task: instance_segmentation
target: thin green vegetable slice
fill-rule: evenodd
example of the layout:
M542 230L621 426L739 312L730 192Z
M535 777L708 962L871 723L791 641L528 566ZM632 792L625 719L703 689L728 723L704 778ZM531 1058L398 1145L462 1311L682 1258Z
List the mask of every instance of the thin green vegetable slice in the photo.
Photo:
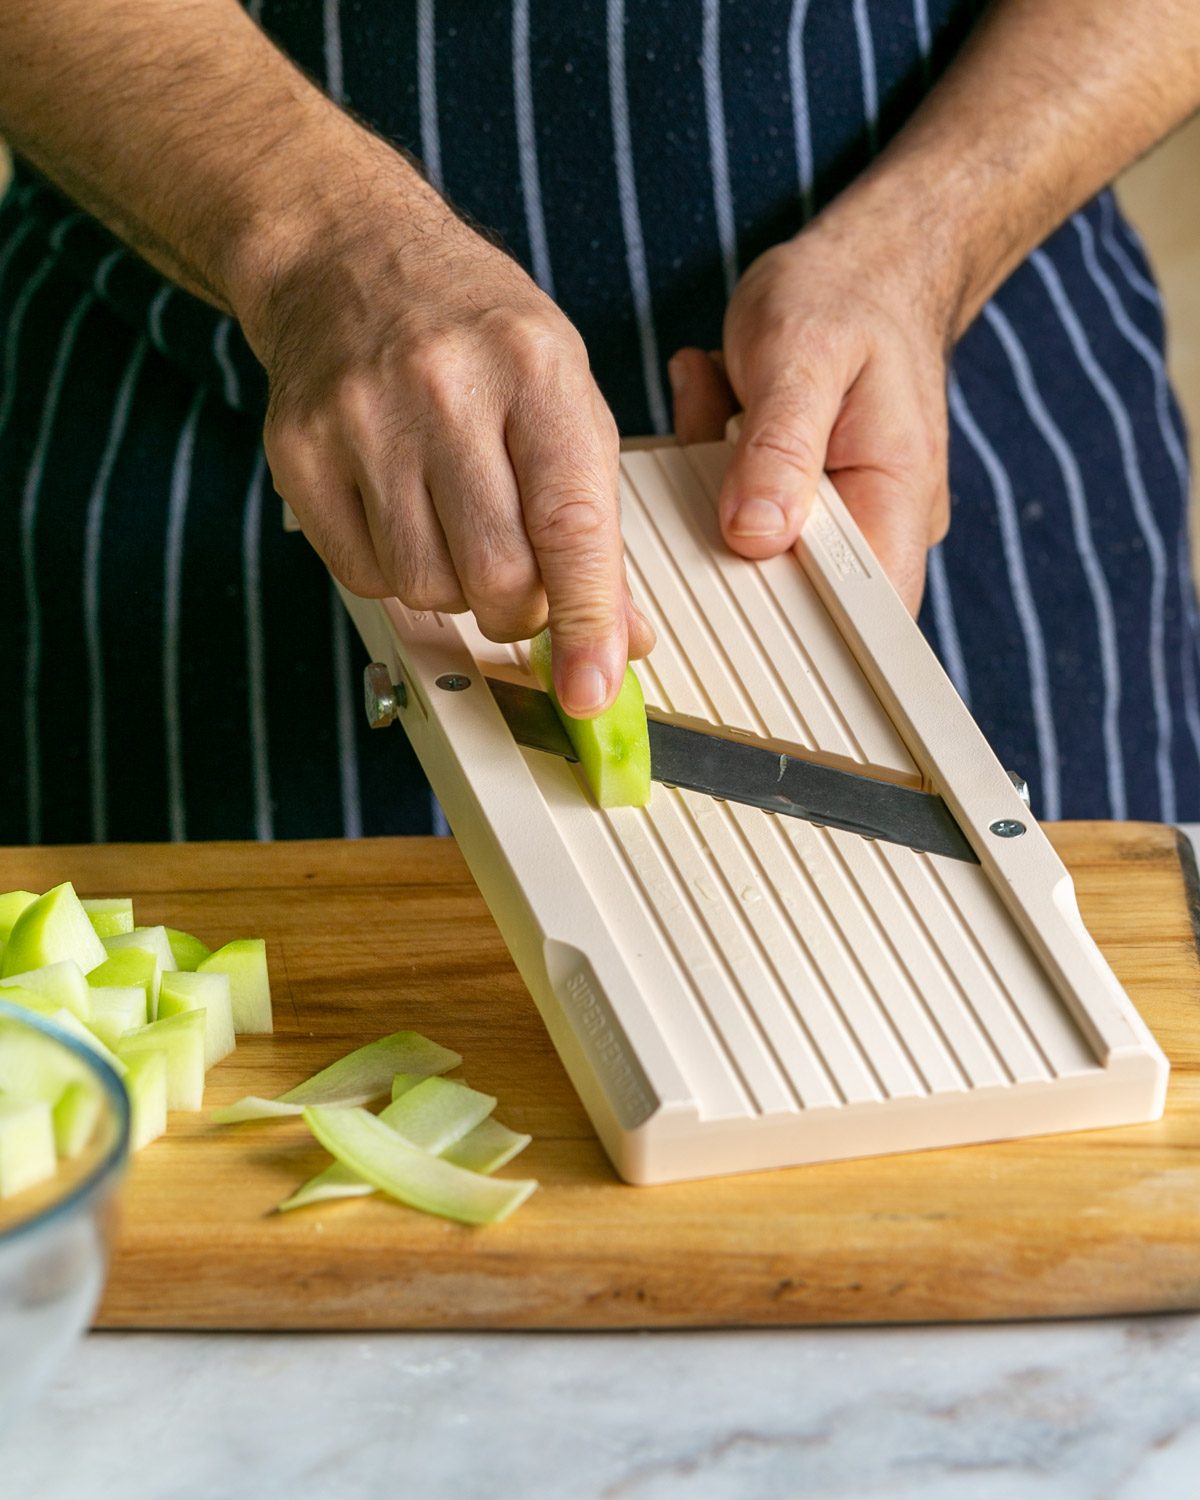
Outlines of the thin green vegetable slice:
M388 1092L395 1073L411 1073L427 1077L447 1072L461 1063L461 1056L412 1031L401 1031L355 1050L273 1100L251 1095L212 1113L214 1123L234 1124L288 1115L299 1115L307 1105L361 1106Z
M580 767L599 807L646 806L651 796L651 761L647 718L641 687L632 668L627 667L620 691L611 707L592 719L575 719L562 709L553 685L550 634L545 630L530 643L529 664L552 701L579 760Z
M466 1170L488 1175L509 1162L532 1142L532 1136L514 1131L490 1118L482 1121L459 1140L453 1143L440 1153L443 1159Z
M377 1117L412 1145L434 1154L441 1154L487 1117L495 1106L496 1100L459 1082L432 1076L396 1093L396 1084L412 1075L400 1075L393 1083L393 1100ZM338 1160L306 1182L277 1208L284 1211L334 1199L370 1195L375 1188Z
M537 1188L536 1182L493 1178L472 1173L412 1146L387 1125L366 1110L313 1106L304 1110L304 1119L316 1137L338 1160L381 1191L414 1208L469 1224L487 1224L502 1221Z

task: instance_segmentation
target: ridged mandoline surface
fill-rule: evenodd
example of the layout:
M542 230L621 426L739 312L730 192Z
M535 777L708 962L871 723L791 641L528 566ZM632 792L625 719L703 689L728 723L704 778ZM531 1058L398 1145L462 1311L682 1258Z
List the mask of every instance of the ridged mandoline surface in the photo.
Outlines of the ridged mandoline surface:
M536 780L571 838L613 855L624 887L605 897L609 925L635 971L655 984L656 1016L704 1118L784 1112L991 1088L1097 1070L1098 1062L979 868L657 785L650 808L602 814L580 802L572 768L555 757L524 751ZM686 450L669 447L630 452L623 456L623 523L634 595L659 632L656 650L638 669L649 704L915 776L914 764L794 558L752 565L731 556L719 540L714 504L728 449L719 444ZM457 622L478 661L512 667L520 652L488 642L461 617ZM988 931L987 951L974 934Z

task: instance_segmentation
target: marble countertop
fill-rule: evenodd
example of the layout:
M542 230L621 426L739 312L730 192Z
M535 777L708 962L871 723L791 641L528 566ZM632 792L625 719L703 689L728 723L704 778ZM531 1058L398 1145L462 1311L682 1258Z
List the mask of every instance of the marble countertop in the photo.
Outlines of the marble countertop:
M954 1328L628 1334L92 1335L28 1418L0 1446L0 1496L19 1500L359 1500L370 1494L485 1500L939 1500L1190 1500L1200 1496L1200 1315L1075 1323Z

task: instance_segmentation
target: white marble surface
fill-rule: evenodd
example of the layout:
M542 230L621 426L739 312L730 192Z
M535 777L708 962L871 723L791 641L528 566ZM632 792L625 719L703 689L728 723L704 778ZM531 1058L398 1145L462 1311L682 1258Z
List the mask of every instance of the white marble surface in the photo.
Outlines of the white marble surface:
M0 1496L12 1500L358 1500L371 1495L465 1500L970 1500L1194 1500L1200 1495L1200 1316L1012 1327L607 1335L97 1335L90 1338L36 1409L0 1447Z

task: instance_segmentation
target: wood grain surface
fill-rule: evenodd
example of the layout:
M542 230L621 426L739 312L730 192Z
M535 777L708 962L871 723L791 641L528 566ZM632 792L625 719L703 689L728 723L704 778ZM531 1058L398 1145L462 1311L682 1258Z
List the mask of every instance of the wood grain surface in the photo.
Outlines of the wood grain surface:
M1166 1117L1157 1124L650 1188L626 1187L612 1173L456 848L447 840L397 840L259 845L123 846L0 850L0 887L42 888L71 877L83 894L134 894L141 922L169 921L216 943L241 934L267 937L276 1004L277 1035L248 1039L211 1073L206 1105L282 1090L358 1043L410 1026L462 1052L466 1080L500 1097L497 1117L536 1138L507 1173L539 1177L542 1189L506 1224L471 1230L371 1198L276 1216L272 1206L328 1159L297 1121L219 1129L199 1115L174 1114L168 1136L136 1157L123 1193L123 1214L99 1326L157 1328L615 1327L936 1321L1081 1315L1200 1307L1200 976L1193 925L1197 890L1185 880L1173 831L1154 825L1065 824L1048 830L1075 876L1084 916L1174 1065Z

